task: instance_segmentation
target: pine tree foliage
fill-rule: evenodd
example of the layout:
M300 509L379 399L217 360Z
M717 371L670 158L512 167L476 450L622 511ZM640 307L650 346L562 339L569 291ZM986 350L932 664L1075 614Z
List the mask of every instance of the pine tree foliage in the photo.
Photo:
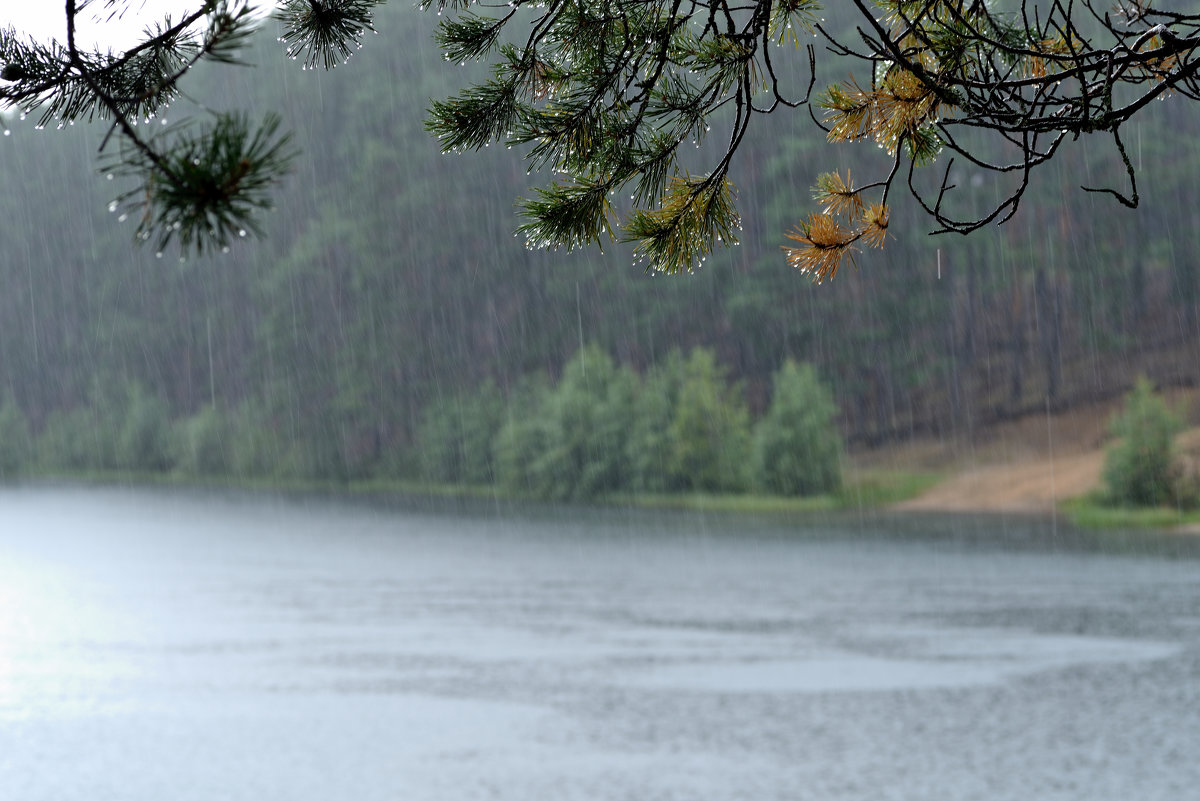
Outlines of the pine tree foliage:
M449 61L496 56L492 79L432 105L428 126L448 152L479 148L493 141L526 146L531 169L549 169L567 177L520 203L527 222L520 227L531 247L577 247L616 238L635 243L635 252L654 269L674 272L692 269L718 244L736 242L740 224L728 175L731 158L756 111L756 95L779 82L764 48L788 40L789 31L813 31L815 3L810 0L754 4L743 7L621 0L537 3L515 0L498 16L482 16L475 7L441 21L437 37ZM691 175L680 159L680 149L705 140L716 117L731 137L726 156L701 175ZM793 100L776 91L776 103L796 105L804 99ZM632 206L608 199L628 193ZM437 7L443 12L452 5L441 1ZM516 32L527 21L529 34Z
M1170 95L1199 99L1200 14L1158 9L1145 0L1123 0L1114 11L1087 0L1072 4L973 0L850 0L859 22L851 41L843 41L824 28L815 0L765 0L737 5L720 0L685 4L669 0L512 1L497 14L484 15L484 4L425 1L442 12L459 11L440 23L438 38L449 60L495 58L494 78L433 106L428 126L448 151L478 148L495 141L527 146L531 169L549 168L568 177L522 204L530 246L572 248L614 237L629 241L652 268L671 272L692 269L718 244L735 243L740 222L728 176L734 154L756 117L806 105L833 142L873 141L891 159L890 168L877 180L853 189L836 186L838 171L818 179L818 200L826 207L799 222L784 250L789 263L819 282L830 278L860 246L883 246L888 231L890 190L897 184L909 190L940 232L967 233L1015 214L1035 168L1051 160L1063 143L1087 133L1107 133L1126 168L1129 190L1088 187L1136 207L1138 198L1133 169L1120 136L1121 126L1152 100ZM956 159L1008 181L998 203L980 215L956 213ZM864 67L869 81L844 80L810 99L818 50L802 43L802 34L824 38L824 56ZM708 169L695 179L679 153L683 145L703 142L715 129L724 138ZM922 183L914 171L944 161L941 176ZM809 69L809 86L797 85L790 61ZM599 199L625 193L632 184L631 207Z
M243 114L219 114L212 123L197 130L179 131L162 154L126 143L110 166L111 175L128 174L143 181L141 185L119 196L110 206L113 211L123 208L140 216L137 237L144 241L156 237L159 253L176 238L184 251L204 252L211 244L227 248L228 243L250 231L260 234L255 211L271 207L270 189L290 159L287 135L279 136L280 119L271 114L255 129Z
M288 45L287 54L293 58L305 57L305 67L311 68L319 64L326 69L346 63L355 49L361 47L360 39L368 32L373 32L373 10L384 0L289 0L281 4L278 14L286 29L280 40Z
M64 35L46 44L12 29L0 30L0 109L20 109L22 119L35 114L38 127L98 121L108 128L101 142L102 169L110 175L132 179L135 187L119 195L109 208L138 216L137 240L154 240L160 250L175 241L186 254L225 247L248 232L259 232L257 214L271 205L272 190L283 177L293 156L277 116L268 115L257 125L240 112L205 112L211 120L168 126L163 112L179 100L183 78L201 62L239 64L241 52L262 20L246 0L207 0L177 20L167 17L148 25L140 42L123 51L86 49L77 42L76 29L80 20L114 21L131 10L126 0L67 0ZM383 0L310 0L284 3L277 15L285 28L281 38L292 58L304 56L307 66L331 67L346 60L371 25L371 10Z
M784 246L787 262L818 283L834 278L843 258L848 255L852 258L857 243L861 242L877 248L885 244L889 220L889 209L881 203L864 204L860 190L854 187L848 175L844 180L837 171L818 176L814 196L822 206L822 211L813 215L786 236L798 244L794 246ZM846 223L839 221L843 217L847 219Z
M853 0L836 10L858 22L850 31L827 29L818 0L697 0L511 0L504 5L465 0L421 0L440 14L436 38L449 62L490 61L489 77L430 107L427 125L446 151L473 150L497 141L523 149L530 169L552 173L550 183L519 203L530 247L570 249L622 239L652 270L690 271L717 247L736 243L741 228L729 170L747 134L764 116L790 110L813 118L834 142L872 142L887 158L881 174L849 191L860 199L813 212L799 204L786 260L815 280L826 280L862 247L885 244L893 189L905 190L933 222L934 231L966 233L1013 217L1030 185L1031 174L1079 136L1099 133L1109 138L1125 172L1111 185L1083 187L1135 207L1140 200L1134 170L1121 134L1124 125L1155 99L1200 100L1200 15L1190 3L1162 9L1150 0L1053 0ZM12 30L0 31L0 106L35 115L38 126L92 120L109 127L101 142L111 170L138 176L139 237L199 251L226 245L253 224L288 164L287 138L270 118L256 126L236 114L187 129L147 125L180 99L180 82L201 62L233 63L261 19L246 0L196 0L197 10L151 24L139 43L119 53L85 49L75 39L79 15L112 19L136 7L130 0L66 0L66 30L54 43L37 43ZM282 0L276 13L286 53L309 68L341 65L361 45L382 0ZM964 176L993 173L999 198L981 213L955 189ZM818 57L846 78L814 94ZM189 155L189 166L170 156L177 148Z

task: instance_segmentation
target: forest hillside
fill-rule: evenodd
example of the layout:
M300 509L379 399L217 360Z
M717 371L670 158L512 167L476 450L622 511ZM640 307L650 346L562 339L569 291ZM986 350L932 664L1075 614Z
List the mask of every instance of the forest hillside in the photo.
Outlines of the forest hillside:
M591 344L640 375L678 351L709 350L755 419L768 409L772 375L787 361L811 365L833 394L841 434L858 451L921 437L965 441L996 422L1116 399L1142 374L1165 387L1194 386L1200 378L1200 163L1200 109L1178 98L1155 104L1125 135L1141 182L1142 208L1134 212L1078 186L1123 179L1118 157L1102 141L1073 141L1039 174L1014 220L972 236L932 236L914 205L896 197L887 248L863 254L833 281L816 287L785 264L781 249L787 231L813 210L810 189L818 174L837 168L876 174L879 152L869 146L830 146L804 110L765 119L743 144L734 175L744 220L740 245L717 253L692 275L648 275L622 246L576 253L528 251L517 237L513 200L547 177L528 174L519 153L494 147L472 155L444 156L422 126L427 105L465 86L472 68L446 64L431 41L436 17L394 3L380 9L378 32L347 65L326 73L299 70L267 31L249 59L256 65L197 76L177 114L231 104L281 113L303 155L279 193L262 241L249 236L226 253L186 259L132 243L133 223L107 211L119 187L98 177L99 126L43 130L13 119L0 143L0 170L9 189L0 199L0 392L23 413L30 432L92 430L109 407L129 408L133 397L166 420L187 420L206 410L244 420L286 446L288 471L322 478L413 473L419 466L413 450L424 411L489 384L506 397L537 373L557 380L571 355ZM1003 189L963 170L957 180L983 204Z

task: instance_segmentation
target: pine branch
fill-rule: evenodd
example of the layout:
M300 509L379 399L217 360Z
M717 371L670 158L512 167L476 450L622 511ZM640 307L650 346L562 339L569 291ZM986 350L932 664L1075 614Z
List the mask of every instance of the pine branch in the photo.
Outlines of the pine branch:
M354 51L361 47L361 38L368 32L375 32L373 25L373 10L385 0L286 0L275 14L285 27L281 39L286 44L289 57L296 59L303 55L305 68L312 68L318 64L327 69L346 63Z
M280 117L270 114L255 130L243 114L220 115L211 125L194 132L177 133L161 149L162 157L151 159L149 150L127 147L106 170L112 175L136 178L140 185L120 196L109 208L114 211L123 208L123 216L132 213L140 216L136 237L142 241L155 240L160 253L177 239L182 249L198 255L215 248L224 248L248 232L261 233L256 218L257 213L272 207L271 187L285 174L295 154L290 150L290 134L280 134Z
M613 240L612 218L613 214L609 198L609 185L602 181L582 181L571 184L556 184L547 189L535 189L538 198L521 200L519 204L529 221L519 227L517 232L525 235L528 247L538 249L565 247L568 251L587 245L603 245L603 239Z
M635 255L645 260L649 269L672 274L692 271L703 262L717 245L736 244L741 221L734 204L734 188L727 178L694 178L686 175L673 178L657 209L635 211L625 225L625 240L636 243Z

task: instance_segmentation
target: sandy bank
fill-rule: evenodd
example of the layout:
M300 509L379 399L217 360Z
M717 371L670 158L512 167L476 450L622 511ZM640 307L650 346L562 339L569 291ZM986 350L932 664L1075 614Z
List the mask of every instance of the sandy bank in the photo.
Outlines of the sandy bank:
M915 441L861 459L861 465L916 470L933 470L946 476L939 483L917 497L895 506L899 510L962 512L1051 512L1056 504L1100 488L1111 419L1120 408L1120 401L1074 409L1058 414L1036 415L995 425L966 441ZM1196 421L1190 411L1200 409L1200 391L1168 393L1167 401L1195 426ZM1200 454L1200 428L1192 428L1180 437L1176 444L1188 454Z
M899 510L944 511L1051 512L1057 503L1082 495L1100 486L1103 463L1103 451L1087 453L1015 464L982 466L960 469L921 495L897 505Z

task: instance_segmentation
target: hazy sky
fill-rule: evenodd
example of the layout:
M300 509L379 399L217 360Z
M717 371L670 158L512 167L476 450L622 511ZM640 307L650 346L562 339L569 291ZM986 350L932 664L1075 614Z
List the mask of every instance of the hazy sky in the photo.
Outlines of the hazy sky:
M202 5L201 0L120 0L114 8L125 7L121 19L113 21L97 22L97 16L107 19L112 13L105 0L93 0L77 15L77 39L87 47L101 41L106 46L117 47L132 41L147 25L160 20L169 13L177 20L184 11L194 11ZM52 38L65 39L65 3L58 0L24 0L20 2L5 0L0 6L0 26L11 25L42 40ZM272 5L260 1L257 6Z

